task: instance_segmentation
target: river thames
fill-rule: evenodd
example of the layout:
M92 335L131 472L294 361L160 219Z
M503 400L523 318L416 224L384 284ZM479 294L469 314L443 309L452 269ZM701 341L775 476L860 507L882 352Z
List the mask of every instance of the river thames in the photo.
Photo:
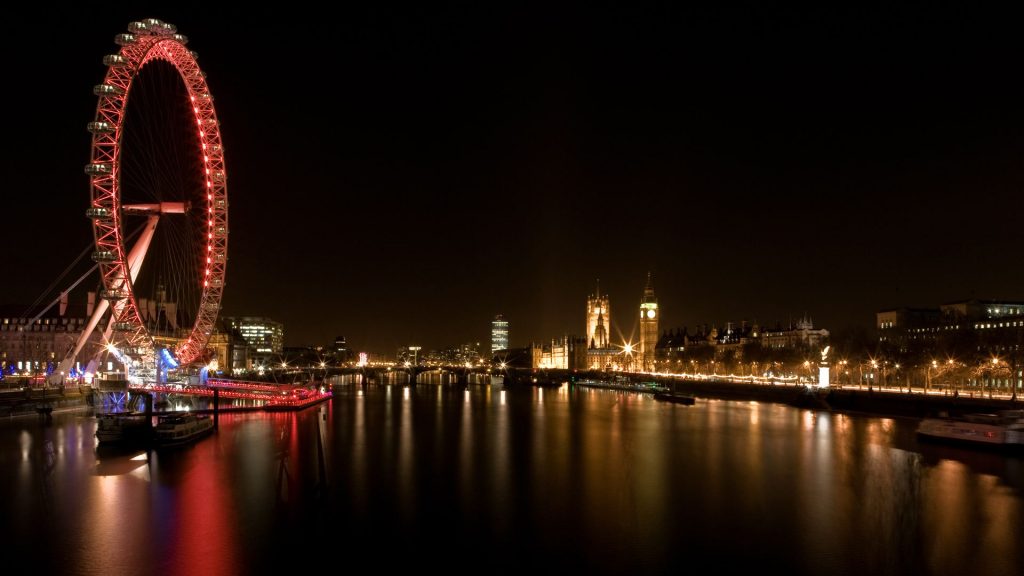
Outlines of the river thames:
M257 574L324 567L328 572L416 570L486 573L514 572L631 574L702 573L744 570L790 574L927 574L1018 575L1024 573L1024 458L917 442L914 420L831 413L763 403L698 399L694 406L669 405L644 394L612 390L422 386L336 386L333 400L297 413L239 413L222 415L215 435L176 450L142 451L97 449L94 418L87 411L56 413L48 424L33 416L0 419L0 482L5 556L29 561L32 571L55 574Z

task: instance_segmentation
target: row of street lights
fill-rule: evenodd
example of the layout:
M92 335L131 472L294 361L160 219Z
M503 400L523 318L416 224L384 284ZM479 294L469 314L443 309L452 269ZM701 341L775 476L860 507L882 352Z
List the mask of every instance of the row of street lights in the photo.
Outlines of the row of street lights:
M912 375L904 364L883 359L872 358L866 362L856 363L855 369L848 359L837 360L831 366L835 376L833 383L840 385L861 385L885 387L896 384L909 389L913 386ZM944 376L942 384L956 388L960 379L953 373L968 366L951 357L943 361L934 358L919 368L924 368L924 381L922 386L926 391L934 388L939 375ZM715 360L676 359L660 363L666 371L670 372L717 375L724 364ZM1007 381L1013 379L1008 362L998 357L993 357L973 368L972 373L976 379L996 379L1000 376L1006 376ZM738 376L756 376L771 373L798 373L795 369L786 370L783 364L776 362L755 362L734 364L739 370ZM798 367L802 369L806 377L813 379L820 364L805 359Z

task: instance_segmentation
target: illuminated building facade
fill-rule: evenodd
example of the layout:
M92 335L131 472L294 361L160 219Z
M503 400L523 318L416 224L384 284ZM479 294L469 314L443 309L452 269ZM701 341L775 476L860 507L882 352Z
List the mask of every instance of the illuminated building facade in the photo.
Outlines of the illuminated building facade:
M640 303L640 316L639 369L645 371L653 371L655 366L655 355L659 337L658 325L659 321L659 312L657 299L653 289L651 276L648 272L647 283Z
M334 341L332 352L334 357L334 361L338 363L345 363L352 362L355 358L352 350L348 346L345 336L337 336Z
M784 330L780 328L763 330L761 337L761 343L763 347L774 349L788 349L819 350L824 346L829 336L829 331L825 329L815 329L811 318L805 317Z
M879 343L887 347L890 351L904 353L910 351L931 348L940 348L951 353L964 354L972 350L987 355L1006 354L1019 357L1024 350L1024 301L969 300L940 305L937 309L904 308L881 311L876 314Z
M587 351L586 342L583 338L566 336L561 338L551 340L551 342L543 345L535 344L531 345L531 368L548 369L587 369Z
M943 304L936 308L902 308L879 311L876 315L879 351L886 358L912 368L912 377L924 381L935 378L968 386L996 388L1017 394L1024 392L1024 301L972 299Z
M588 344L588 348L604 349L609 347L610 341L610 305L608 295L600 295L600 288L598 283L596 294L588 296L587 303L586 337Z
M814 328L810 319L806 318L788 325L778 324L772 329L762 329L758 324L726 322L724 327L704 324L691 329L686 328L664 331L656 345L656 357L659 369L680 372L719 373L723 370L739 373L749 373L756 368L764 372L766 366L779 365L793 366L802 364L808 357L817 355L828 343L830 335L828 330Z
M282 354L284 345L284 329L282 323L263 317L229 317L224 319L228 328L232 331L237 331L247 343L253 353L253 357L264 362Z
M878 335L880 343L888 343L899 349L905 349L919 342L941 342L954 338L957 334L972 333L983 340L990 341L994 352L1014 350L1024 329L1024 301L968 300L941 305L937 308L903 308L880 311L876 315Z
M617 365L621 359L618 355L619 350L614 348L611 343L611 325L610 302L607 294L601 296L599 282L595 294L587 296L586 326L587 368L592 369L609 369Z
M502 350L507 350L509 346L509 323L502 314L497 314L491 324L491 350L492 354L497 351Z
M407 347L408 352L399 351L399 362L410 360L415 364L415 358L418 357L421 365L478 365L483 361L480 351L480 342L470 342L453 347L442 349L434 349L428 350L423 353L419 353L420 347Z
M209 367L212 375L222 375L243 374L250 369L248 354L248 344L238 333L229 329L216 331L211 335L207 345L212 357Z
M58 369L58 365L72 350L88 322L96 302L95 294L90 292L84 302L63 302L36 318L23 317L24 307L3 307L0 311L0 369L5 377L42 375ZM209 369L222 375L243 372L249 367L248 343L228 325L213 332L207 344L210 360ZM103 371L115 369L103 343L103 330L94 330L79 354L73 367L75 374L62 375L69 378L87 370ZM166 300L148 300L149 305L140 306L140 314L145 314L144 310L157 311L144 318L170 322L175 316L173 308L157 307L157 303L164 304ZM174 338L161 333L161 327L154 323L149 327L154 331L157 343L176 343Z
M0 310L0 378L19 375L28 376L44 375L55 367L74 346L93 310L73 305L69 306L66 302L37 318L24 317L25 307L6 307ZM95 330L79 357L85 360L90 352L101 350L102 330ZM75 369L84 369L80 362Z

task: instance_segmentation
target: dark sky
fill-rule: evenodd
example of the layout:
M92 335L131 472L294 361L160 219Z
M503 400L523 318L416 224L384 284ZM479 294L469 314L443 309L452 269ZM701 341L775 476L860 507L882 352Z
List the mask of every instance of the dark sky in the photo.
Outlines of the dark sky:
M448 5L340 7L337 18L294 3L225 14L179 3L174 10L140 13L113 9L49 12L6 26L8 167L5 188L3 303L34 301L91 240L87 206L88 123L96 110L91 88L103 78L102 57L131 20L154 16L176 24L200 56L221 120L228 168L231 230L224 314L269 316L285 322L287 345L320 344L344 334L356 349L390 354L403 343L437 347L489 339L489 319L500 311L510 320L512 345L583 331L585 298L599 277L620 330L629 336L647 272L653 272L665 327L746 320L769 324L808 314L823 328L870 325L878 308L929 305L970 297L1024 299L1022 208L1024 184L1024 41L1016 15L946 4L788 10L731 4L716 11L599 2L558 8Z

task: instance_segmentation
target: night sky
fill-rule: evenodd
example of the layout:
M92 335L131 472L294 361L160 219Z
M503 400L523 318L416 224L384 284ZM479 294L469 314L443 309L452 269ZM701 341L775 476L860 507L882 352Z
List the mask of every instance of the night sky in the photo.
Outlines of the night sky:
M4 27L8 151L0 303L31 303L92 240L87 218L89 133L97 99L90 92L105 74L101 60L130 21L153 16L175 24L199 54L221 119L229 180L230 258L223 314L269 316L285 323L287 345L325 344L344 334L355 349L390 354L401 344L441 347L489 339L489 320L500 311L510 320L513 346L583 331L585 300L597 281L609 293L617 330L629 338L648 270L663 308L662 328L745 321L770 325L807 315L824 328L871 327L878 309L978 298L1024 299L1022 204L1024 200L1024 40L1017 16L958 6L887 6L785 10L732 4L715 12L627 3L514 8L484 1L481 6L335 6L338 18L293 3L229 14L177 2L174 10L49 12Z

